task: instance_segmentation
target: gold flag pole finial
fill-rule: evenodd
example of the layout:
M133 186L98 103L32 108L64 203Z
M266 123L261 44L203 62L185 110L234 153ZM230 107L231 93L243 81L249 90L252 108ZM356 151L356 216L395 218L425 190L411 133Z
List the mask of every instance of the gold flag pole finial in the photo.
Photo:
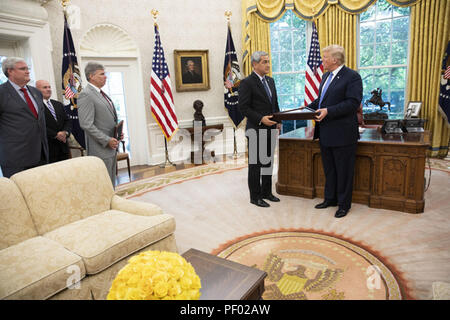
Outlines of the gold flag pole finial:
M153 17L154 22L156 25L157 21L157 18L159 14L159 11L155 9L153 9L152 8L151 13Z
M226 12L225 10L225 15L228 23L229 22L230 22L232 14L232 12L228 10Z
M66 9L66 8L69 4L70 0L60 0L61 2L61 4L64 10Z

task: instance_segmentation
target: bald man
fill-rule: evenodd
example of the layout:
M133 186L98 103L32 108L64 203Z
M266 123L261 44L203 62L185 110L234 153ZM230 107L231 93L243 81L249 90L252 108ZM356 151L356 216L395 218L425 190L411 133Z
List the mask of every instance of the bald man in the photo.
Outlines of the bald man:
M70 158L70 153L67 141L72 128L71 122L64 109L63 105L58 101L51 99L52 90L49 82L45 80L38 80L36 83L36 87L42 94L45 107L46 126L49 151L49 163L52 163Z

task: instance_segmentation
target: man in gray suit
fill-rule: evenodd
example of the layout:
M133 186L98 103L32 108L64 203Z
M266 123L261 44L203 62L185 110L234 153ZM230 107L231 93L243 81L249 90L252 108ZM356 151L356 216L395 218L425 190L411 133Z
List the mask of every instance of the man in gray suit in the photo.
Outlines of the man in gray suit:
M0 86L0 163L3 175L8 178L18 172L41 165L48 163L49 157L47 138L46 132L45 111L42 94L35 88L26 84L30 81L30 72L27 64L22 58L10 57L3 61L2 66L3 73L9 80Z
M78 114L80 126L85 131L87 155L97 156L103 160L109 173L113 186L115 185L116 173L116 157L119 141L114 135L117 122L117 114L113 102L101 89L106 84L106 77L103 65L93 62L89 62L85 68L85 74L89 84L81 92L78 99Z

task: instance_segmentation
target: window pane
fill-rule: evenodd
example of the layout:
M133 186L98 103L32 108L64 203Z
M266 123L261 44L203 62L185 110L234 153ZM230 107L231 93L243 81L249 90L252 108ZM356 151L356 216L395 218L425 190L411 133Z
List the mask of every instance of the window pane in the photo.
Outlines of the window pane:
M278 94L281 95L287 95L285 94L293 95L294 93L294 79L295 79L293 74L280 74L282 75L278 75L277 80L276 86Z
M271 31L271 50L274 51L280 51L279 42L279 32L277 31Z
M305 81L305 74L303 73L299 73L297 74L296 74L294 79L295 85L295 89L294 87L295 93L296 95L301 97L302 102L302 104L304 99Z
M280 96L278 97L279 101L279 105L281 110L283 110L292 109L294 106L294 96L292 95L283 95L285 96Z
M392 45L392 64L406 64L407 62L407 54L408 44L405 40L401 42L393 42Z
M306 32L306 21L298 17L290 10L288 11L291 11L292 17L292 26L297 29L302 30L300 31Z
M391 5L387 2L384 0L378 0L376 6L377 4L377 20L382 19L391 18L392 14L392 5Z
M271 56L272 68L272 72L278 72L280 71L279 58L280 53L272 52Z
M293 52L294 66L294 71L301 71L305 70L306 62L306 52L304 51L295 51Z
M392 68L390 85L392 90L397 89L399 89L404 90L406 85L406 67L400 67L398 68Z
M364 22L366 23L361 23L360 28L360 44L364 45L365 44L370 44L374 42L375 34L375 23L373 22Z
M363 84L363 101L364 101L370 98L371 94L370 93L374 88L374 80L373 71L372 69L364 70L364 69L359 72L361 76Z
M391 38L390 36L391 32L391 21L387 21L389 22L377 22L376 29L376 42L378 43L389 42Z
M399 16L409 16L410 10L408 7L405 7L405 8L393 6L393 15L394 17Z
M281 32L279 33L280 45L280 50L283 51L291 51L292 49L292 34L289 32Z
M407 37L409 29L409 17L406 17L402 18L394 19L392 23L393 23L393 40L406 40L405 37Z
M280 55L280 61L281 71L283 72L292 71L292 53L290 52L282 52Z
M372 5L367 11L363 12L360 16L360 21L374 20L373 19L375 18L376 6L377 5Z
M290 28L291 19L290 18L290 10L288 10L283 14L282 18L273 24L280 30L281 29L286 29Z
M387 93L389 88L390 68L380 68L374 70L374 88L379 88L383 90L383 94Z
M390 45L388 44L378 44L376 48L376 55L375 64L380 66L387 65L391 64L390 59Z
M306 35L304 30L294 30L293 33L293 37L294 45L293 50L301 50L305 51L306 49Z
M391 104L391 110L390 114L391 118L403 118L404 103L404 90L396 90L391 92L390 102Z
M373 66L374 64L374 50L372 45L370 46L361 46L360 49L360 67Z

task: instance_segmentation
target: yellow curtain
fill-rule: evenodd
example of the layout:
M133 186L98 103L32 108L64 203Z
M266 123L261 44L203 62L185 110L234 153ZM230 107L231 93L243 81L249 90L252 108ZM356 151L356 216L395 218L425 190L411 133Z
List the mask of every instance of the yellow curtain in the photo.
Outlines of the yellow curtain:
M334 44L341 45L345 50L346 60L345 65L352 69L357 69L357 55L356 57L357 49L356 45L357 43L356 38L357 34L356 31L357 15L347 13L336 6L330 6L326 12L318 19L316 25L318 32L320 47L324 48L329 45Z
M412 40L411 43L408 77L408 88L407 101L422 101L421 117L427 120L424 127L432 133L431 156L437 156L442 157L446 156L448 152L449 136L450 136L446 121L438 111L438 104L440 85L440 74L443 55L446 49L447 44L450 39L450 25L449 21L450 11L450 1L434 0L429 0L421 2L411 8L410 32Z

